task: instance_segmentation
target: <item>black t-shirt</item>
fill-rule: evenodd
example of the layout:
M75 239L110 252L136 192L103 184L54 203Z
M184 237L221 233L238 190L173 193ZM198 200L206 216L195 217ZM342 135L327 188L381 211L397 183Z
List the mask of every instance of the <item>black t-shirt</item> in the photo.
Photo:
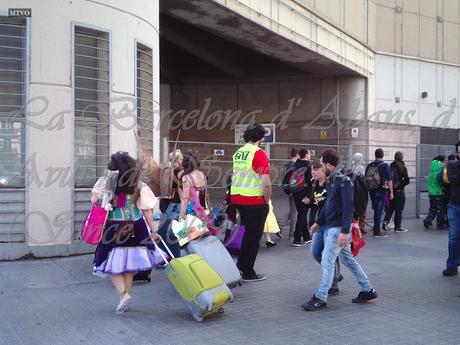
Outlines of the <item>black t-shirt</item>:
M326 184L325 182L322 186L318 181L314 181L313 188L310 200L311 200L311 205L314 206L318 207L318 211L321 211L325 203L327 195L327 191Z

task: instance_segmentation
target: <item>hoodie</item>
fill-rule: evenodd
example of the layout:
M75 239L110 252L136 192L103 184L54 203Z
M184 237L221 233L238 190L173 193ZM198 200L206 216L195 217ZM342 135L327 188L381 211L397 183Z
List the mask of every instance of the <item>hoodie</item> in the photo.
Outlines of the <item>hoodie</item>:
M442 196L443 194L442 189L442 185L439 183L438 178L439 171L442 169L442 164L441 162L437 160L433 160L431 164L431 169L427 179L428 188L428 192L430 196Z
M353 189L351 180L346 176L339 174L337 170L328 177L327 188L327 196L326 201L318 217L317 222L319 226L337 227L341 227L341 233L348 234L350 231L352 221L353 209Z

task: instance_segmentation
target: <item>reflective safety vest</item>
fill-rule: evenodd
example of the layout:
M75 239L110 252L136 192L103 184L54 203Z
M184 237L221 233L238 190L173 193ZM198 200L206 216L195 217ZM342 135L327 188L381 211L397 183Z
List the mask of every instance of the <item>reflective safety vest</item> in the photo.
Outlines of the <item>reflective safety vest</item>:
M236 151L233 156L233 171L231 189L231 195L239 195L253 197L263 196L263 187L262 176L254 171L252 165L255 153L260 149L257 145L248 143Z

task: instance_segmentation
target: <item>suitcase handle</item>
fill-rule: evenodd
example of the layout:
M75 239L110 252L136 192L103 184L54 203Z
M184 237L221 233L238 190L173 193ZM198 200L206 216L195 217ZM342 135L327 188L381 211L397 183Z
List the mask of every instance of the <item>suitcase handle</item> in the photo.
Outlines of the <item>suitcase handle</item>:
M160 254L164 261L167 266L169 263L169 262L165 256L163 252L159 247L155 241L153 241L156 250L157 249L158 249ZM158 235L161 242L164 246L166 249L168 253L171 257L173 259L175 259L175 256L174 256L169 248L163 239L160 235Z
M175 257L172 253L170 249L167 245L162 237L157 233L161 242L164 246L168 253L171 257L173 259L175 259ZM164 261L167 266L170 263L164 255L162 250L160 249L155 241L152 241L155 247L155 249L158 249L160 254ZM150 227L146 221L145 223L146 225L149 230L150 231L151 231Z

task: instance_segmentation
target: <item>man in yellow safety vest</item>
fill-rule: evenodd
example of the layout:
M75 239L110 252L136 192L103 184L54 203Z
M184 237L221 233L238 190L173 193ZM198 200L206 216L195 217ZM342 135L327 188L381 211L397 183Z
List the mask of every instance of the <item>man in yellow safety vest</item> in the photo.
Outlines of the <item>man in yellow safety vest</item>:
M242 276L243 281L258 281L265 280L266 276L257 274L254 269L254 265L259 248L259 243L263 234L264 225L269 209L268 203L270 199L271 195L270 166L268 157L264 150L259 147L266 133L265 128L259 124L255 123L249 125L245 131L243 137L246 143L233 154L233 170L231 190L231 204L239 211L241 218L241 222L245 227L245 232L237 264Z

